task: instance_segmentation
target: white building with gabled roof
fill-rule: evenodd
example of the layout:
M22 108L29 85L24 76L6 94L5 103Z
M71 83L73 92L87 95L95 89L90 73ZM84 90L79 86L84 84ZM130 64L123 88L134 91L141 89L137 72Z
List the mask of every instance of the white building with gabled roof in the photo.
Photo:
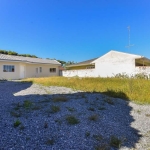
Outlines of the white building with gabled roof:
M66 65L67 70L63 71L63 76L69 77L73 76L86 77L112 77L118 74L126 74L129 76L134 75L138 73L143 73L150 74L150 59L147 58L139 55L131 54L112 50L110 51L104 55L91 61L83 61L88 63L82 63L82 62L75 64L67 66ZM83 66L84 64L84 68ZM90 67L87 67L88 66Z

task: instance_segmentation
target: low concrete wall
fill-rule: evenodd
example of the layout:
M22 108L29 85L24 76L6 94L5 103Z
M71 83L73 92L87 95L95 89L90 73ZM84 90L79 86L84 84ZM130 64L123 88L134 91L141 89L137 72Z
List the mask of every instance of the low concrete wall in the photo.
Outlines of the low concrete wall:
M62 76L67 77L71 77L75 76L82 77L96 77L95 70L96 69L81 69L79 70L66 70L62 71Z
M138 66L140 67L135 67L135 74L142 73L149 75L150 75L150 66L145 67L147 66Z
M76 76L81 77L107 77L109 76L105 76L102 74L106 73L105 74L110 70L107 68L107 70L103 70L98 72L97 71L96 69L90 69L74 70L66 70L62 71L62 76L67 77L72 77ZM116 72L116 74L120 73L122 73L120 74L124 73L130 76L133 75L143 73L149 76L150 78L150 67L135 67L132 72ZM115 72L113 75L112 73L109 77L113 77L115 74ZM122 71L121 68L120 70Z

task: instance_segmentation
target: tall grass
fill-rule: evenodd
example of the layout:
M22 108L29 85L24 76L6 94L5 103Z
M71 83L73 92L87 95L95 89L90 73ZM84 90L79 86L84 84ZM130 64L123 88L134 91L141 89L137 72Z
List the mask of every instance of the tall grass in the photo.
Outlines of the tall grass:
M150 87L150 80L140 79L131 79L109 78L82 78L74 77L70 78L64 77L47 77L43 78L29 78L24 81L30 81L34 83L41 84L45 86L63 86L72 88L78 90L80 90L88 92L100 92L113 97L117 97L134 101L138 103L145 104L150 104L150 91L149 93Z

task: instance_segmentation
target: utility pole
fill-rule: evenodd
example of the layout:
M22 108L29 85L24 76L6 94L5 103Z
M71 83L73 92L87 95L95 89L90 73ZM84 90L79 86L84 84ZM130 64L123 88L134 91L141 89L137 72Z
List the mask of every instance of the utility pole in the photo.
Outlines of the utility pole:
M130 26L127 27L128 31L128 45L126 46L129 50L130 53L130 47L133 46L134 46L134 44L130 44Z

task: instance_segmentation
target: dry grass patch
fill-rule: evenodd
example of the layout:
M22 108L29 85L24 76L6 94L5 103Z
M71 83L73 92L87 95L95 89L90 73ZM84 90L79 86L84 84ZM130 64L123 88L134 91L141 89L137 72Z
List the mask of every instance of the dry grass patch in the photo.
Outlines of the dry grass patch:
M107 95L112 97L116 97L120 98L127 99L134 101L138 103L145 104L150 104L150 91L149 93L150 85L150 80L140 79L130 79L110 78L82 78L82 79L75 77L70 78L64 77L48 77L44 78L30 78L23 81L26 81L44 85L45 86L62 86L71 88L84 91L87 92L91 92L95 91L96 92L100 92Z

